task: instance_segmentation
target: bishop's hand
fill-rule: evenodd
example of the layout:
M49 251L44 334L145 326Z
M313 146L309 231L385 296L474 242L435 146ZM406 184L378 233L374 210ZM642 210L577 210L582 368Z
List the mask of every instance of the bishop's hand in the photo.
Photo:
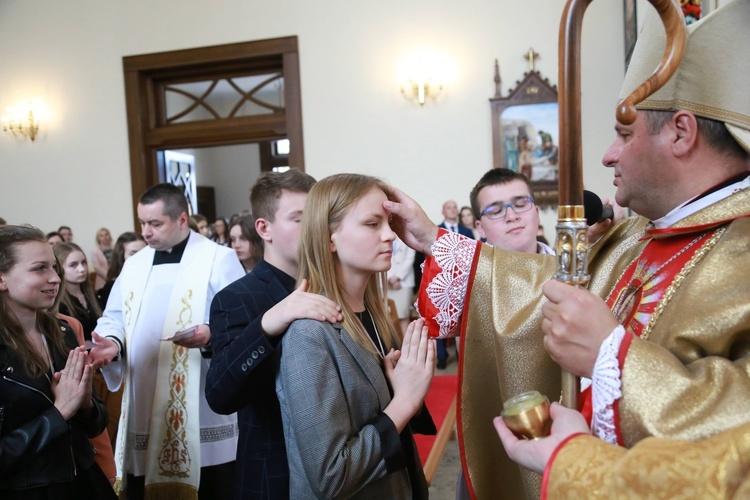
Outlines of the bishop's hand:
M587 290L554 280L545 283L542 290L548 301L543 304L542 309L543 317L542 328L544 332L544 346L554 361L564 369L576 375L591 378L601 344L618 325L611 311L604 301Z
M584 433L590 433L589 428L584 418L579 412L567 408L555 402L551 406L550 411L553 422L550 435L536 440L525 440L517 438L509 429L501 417L497 417L492 421L509 457L519 464L533 471L543 473L552 455L562 441L575 434Z
M383 206L388 213L393 215L390 225L404 243L416 251L431 255L430 248L437 238L438 228L428 217L420 205L400 190L393 188L389 200L384 202Z

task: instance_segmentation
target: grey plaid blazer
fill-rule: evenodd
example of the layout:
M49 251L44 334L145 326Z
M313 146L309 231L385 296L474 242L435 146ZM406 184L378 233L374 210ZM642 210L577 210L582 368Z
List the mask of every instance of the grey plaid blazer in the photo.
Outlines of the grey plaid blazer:
M290 472L290 498L298 499L319 498L381 498L396 499L412 497L410 482L404 459L417 461L417 471L422 471L416 453L404 457L398 434L392 422L382 411L391 400L384 374L376 357L358 345L341 325L304 319L293 322L283 338L280 368L276 388L281 408Z

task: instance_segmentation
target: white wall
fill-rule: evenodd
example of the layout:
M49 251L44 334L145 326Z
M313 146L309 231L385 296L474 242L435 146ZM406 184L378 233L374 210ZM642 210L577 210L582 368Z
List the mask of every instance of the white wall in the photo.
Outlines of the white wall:
M340 171L365 172L381 176L414 196L435 220L440 220L440 204L449 197L466 204L469 190L481 174L491 167L492 152L489 98L494 94L493 59L500 58L504 92L529 69L522 56L531 46L542 55L536 67L555 84L557 79L557 35L563 0L464 0L354 2L341 0L205 1L130 0L126 2L9 0L0 3L0 30L6 43L0 45L0 110L22 99L43 100L50 112L41 137L34 143L0 135L0 215L12 222L30 222L48 231L65 222L74 228L76 241L91 246L96 228L106 224L115 235L132 228L131 195L122 64L123 56L292 35L299 36L304 132L307 172L318 178ZM606 196L612 193L611 173L601 167L600 158L613 135L614 106L623 74L622 1L598 1L589 6L583 31L583 77L584 157L586 185ZM401 95L396 72L402 58L423 47L438 51L450 60L454 72L441 96L422 107ZM550 237L553 218L544 221Z
M195 156L195 166L197 185L215 188L217 216L227 218L236 213L241 213L242 210L250 210L249 195L249 188L255 181L260 173L260 154L258 144L245 144L203 148L174 150Z

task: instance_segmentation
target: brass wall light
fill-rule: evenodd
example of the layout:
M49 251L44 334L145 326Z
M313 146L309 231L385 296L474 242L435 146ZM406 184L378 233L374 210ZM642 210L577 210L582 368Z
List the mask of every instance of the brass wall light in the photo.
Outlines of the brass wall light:
M437 63L437 59L424 56L419 56L406 63L402 71L402 82L401 89L403 94L407 97L412 98L416 98L420 105L424 105L428 97L436 98L442 91L444 84L441 72L441 65Z
M30 138L33 142L38 134L41 113L38 106L29 101L27 105L8 107L6 114L2 116L2 121L3 131L10 133L15 137L21 136Z

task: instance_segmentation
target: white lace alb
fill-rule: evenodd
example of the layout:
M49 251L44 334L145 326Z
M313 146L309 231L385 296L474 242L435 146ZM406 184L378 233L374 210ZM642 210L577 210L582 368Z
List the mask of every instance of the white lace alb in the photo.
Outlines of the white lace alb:
M618 358L621 344L626 332L622 325L618 325L602 343L597 357L591 380L592 416L591 428L592 434L609 443L617 444L617 438L614 417L614 403L622 397L620 372Z
M466 299L471 267L475 253L479 247L477 241L463 236L457 233L446 232L432 244L431 251L436 264L440 267L440 271L426 288L428 298L438 311L434 319L439 326L438 338L454 337L458 335L461 317Z

